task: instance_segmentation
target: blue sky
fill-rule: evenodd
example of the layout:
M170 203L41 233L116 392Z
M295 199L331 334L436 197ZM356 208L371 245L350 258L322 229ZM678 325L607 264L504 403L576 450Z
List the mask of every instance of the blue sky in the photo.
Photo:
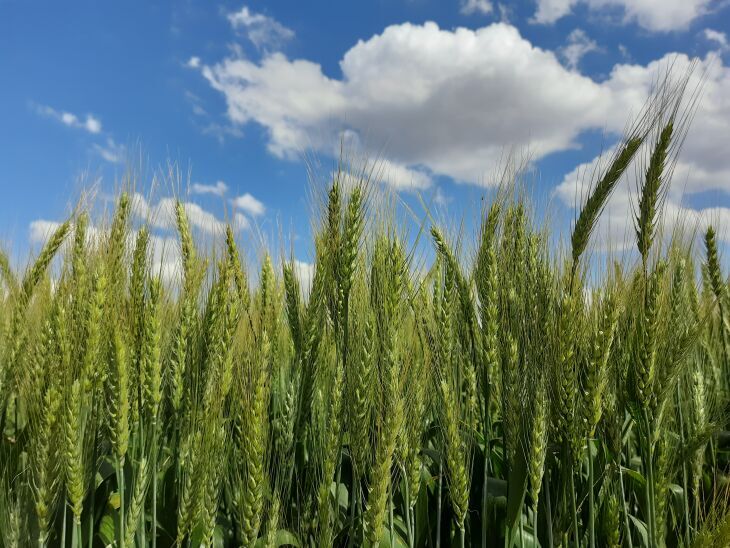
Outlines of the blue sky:
M675 184L667 199L667 214L700 223L730 221L730 6L723 0L532 0L510 3L493 0L388 0L307 3L288 0L237 2L52 2L0 0L0 190L0 240L20 256L71 210L84 187L96 182L100 199L111 195L131 162L138 167L141 198L135 211L165 216L169 183L149 194L151 176L172 161L181 169L189 209L202 233L211 233L222 219L232 219L241 233L296 234L295 253L303 262L310 258L307 158L318 158L317 176L327 178L341 141L358 155L378 158L382 185L393 188L417 210L419 195L454 218L473 218L508 150L531 153L534 193L542 203L552 200L556 226L564 231L574 213L572 207L585 168L616 141L632 114L637 113L657 74L673 60L680 71L695 55L705 76L703 99L675 169ZM631 199L628 184L613 198L601 230L606 243L623 231ZM156 229L160 239L173 235L161 221Z

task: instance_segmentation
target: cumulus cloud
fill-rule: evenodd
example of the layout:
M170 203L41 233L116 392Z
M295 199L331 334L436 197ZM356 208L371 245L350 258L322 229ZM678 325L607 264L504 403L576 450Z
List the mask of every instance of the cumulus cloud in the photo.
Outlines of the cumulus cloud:
M102 125L100 120L92 114L88 114L84 117L80 117L75 114L65 111L60 111L45 105L36 105L36 111L41 115L56 120L69 127L84 130L92 134L96 134L100 133L102 129Z
M272 50L280 47L295 36L294 32L273 18L262 14L251 11L247 6L243 6L239 11L229 14L228 19L233 28L242 33L260 50Z
M581 29L574 29L568 36L567 44L560 49L559 52L565 61L568 67L572 69L577 69L578 65L583 57L590 52L594 52L599 50L598 44L593 40Z
M687 28L692 21L705 14L714 6L720 3L716 0L563 0L537 0L537 9L533 19L536 23L552 23L565 16L569 15L575 6L582 4L591 11L611 14L619 11L622 22L634 22L646 29L652 31L669 31Z
M583 129L603 127L614 106L611 91L590 79L565 69L553 53L533 46L513 26L499 22L475 31L467 29L443 30L431 22L419 26L408 23L387 27L383 33L353 46L341 60L342 79L328 78L319 65L306 60L290 60L279 52L265 56L260 63L234 56L202 69L203 76L226 98L228 119L239 126L254 122L267 129L269 152L280 157L294 157L307 147L333 153L344 132L351 132L383 147L388 160L407 169L421 168L462 181L479 182L485 171L503 155L505 147L528 148L537 157L576 146L576 138Z
M151 205L143 195L136 193L132 197L131 205L134 215L148 223L153 227L165 230L171 230L175 228L176 224L175 210L176 202L175 198L164 198ZM213 235L222 233L225 229L226 223L194 202L182 202L190 226L204 233ZM232 223L233 230L247 230L250 226L249 221L241 213L233 216Z
M191 189L192 194L212 194L221 197L228 191L228 187L225 182L221 181L217 181L214 185L209 185L198 183L192 184Z
M726 33L707 28L709 29L704 29L703 34L704 38L715 45L719 51L723 52L728 50L730 47Z
M675 75L687 70L691 62L686 55L670 54L647 65L618 63L601 82L564 67L555 53L535 47L510 24L497 23L475 30L464 29L442 30L435 23L407 24L390 26L381 33L354 45L340 61L341 78L328 77L318 64L272 52L256 62L235 55L201 68L201 73L226 100L228 121L238 127L255 122L266 130L268 151L279 157L294 158L306 148L337 155L339 143L351 144L369 156L383 158L382 180L397 189L428 188L435 176L445 175L463 183L490 184L485 176L510 150L525 151L536 161L550 154L579 146L581 134L590 130L606 132L608 142L618 137L632 117L638 114L658 79L672 65ZM702 98L677 167L676 179L687 181L687 193L726 188L730 173L726 144L730 129L730 70L716 54L710 54L700 65L690 89L704 76Z
M462 0L460 8L460 13L467 15L477 14L486 15L490 14L493 10L493 4L488 0Z
M663 222L669 231L678 223L704 229L711 223L730 228L730 209L723 207L712 207L696 209L687 206L685 198L689 195L710 191L726 197L730 196L730 162L726 157L726 139L730 132L730 68L725 66L711 54L701 63L700 70L696 70L689 84L690 89L699 84L699 79L704 78L703 94L685 140L674 165L671 182L666 197ZM628 175L617 188L599 222L598 233L603 247L621 248L633 245L632 204L636 202L637 172L630 170ZM625 65L615 67L610 79L628 84L628 89L643 90L647 93L658 72L672 62L680 75L687 71L691 61L685 56L671 56L645 66ZM605 154L579 166L566 175L554 192L568 206L580 205L587 192L591 174L596 173L611 155L610 150ZM721 235L728 241L729 232L725 231ZM643 94L637 92L637 102Z
M264 204L249 193L246 193L233 199L232 202L235 207L244 211L252 216L260 216L265 212L265 208Z

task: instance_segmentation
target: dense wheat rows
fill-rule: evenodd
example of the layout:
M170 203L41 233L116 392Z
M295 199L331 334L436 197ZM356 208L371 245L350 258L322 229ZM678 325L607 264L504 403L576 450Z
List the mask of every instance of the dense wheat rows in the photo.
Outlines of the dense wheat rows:
M712 228L705 233L703 250L660 236L660 211L676 140L681 138L676 110L663 106L632 129L592 188L573 230L570 253L558 252L518 194L505 187L488 206L475 242L454 241L436 224L427 226L435 260L422 270L396 220L372 214L373 186L340 172L330 186L316 236L316 265L310 291L303 292L293 263L275 264L265 256L256 275L246 271L230 229L213 252L197 247L182 205L176 211L182 261L174 288L162 283L151 265L148 228L131 226L129 196L121 194L110 226L91 235L87 214L80 211L54 233L27 271L16 277L2 254L0 366L0 544L4 546L199 545L390 546L719 546L729 544L727 408L730 391L728 292ZM636 198L636 265L611 264L588 277L585 256L592 230L611 191L629 168L641 172Z

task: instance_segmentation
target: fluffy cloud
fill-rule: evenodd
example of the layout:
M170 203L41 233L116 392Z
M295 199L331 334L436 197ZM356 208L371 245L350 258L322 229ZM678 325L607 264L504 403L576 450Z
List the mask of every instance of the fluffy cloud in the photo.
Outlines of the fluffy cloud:
M265 208L264 204L249 193L246 193L233 199L232 202L235 207L244 211L252 216L260 216L265 212Z
M132 210L135 216L147 222L153 227L165 230L174 229L176 225L175 208L176 202L175 198L163 198L153 205L149 204L146 198L139 193L135 193L132 197ZM207 211L197 204L192 202L182 202L190 225L204 233L214 235L222 233L225 229L226 223L220 220L212 213ZM249 229L250 223L243 214L235 214L232 219L231 225L236 231Z
M228 191L228 186L222 181L218 181L213 185L208 185L197 183L192 184L191 189L192 194L212 194L221 197Z
M460 13L467 15L477 14L488 15L493 11L493 4L488 0L462 0L460 9Z
M228 15L228 19L233 28L245 34L248 39L259 49L266 50L275 49L294 37L294 32L276 20L268 16L251 11L248 7L244 6L238 11Z
M101 132L102 128L100 120L91 114L87 114L83 119L71 112L57 110L49 106L41 105L36 105L36 111L41 115L58 121L69 127L78 129L82 129L92 134L97 134Z
M685 196L710 191L717 193L717 197L730 197L730 164L726 152L727 135L730 135L730 67L725 67L717 57L711 54L700 65L689 82L689 90L695 89L702 83L702 95L684 143L674 163L671 184L667 190L663 221L668 232L679 223L689 228L705 229L710 223L730 229L730 209L725 207L709 207L697 210L687 206ZM599 246L619 248L633 245L632 204L636 204L637 173L630 169L628 175L616 190L599 222L598 232ZM645 66L623 65L615 67L609 81L635 91L637 103L647 93L660 72L672 63L677 73L684 74L692 62L685 56L671 56ZM596 173L611 155L609 150L602 158L597 157L568 173L556 190L557 196L568 206L580 205L588 191L590 175ZM730 232L723 230L719 234L730 243Z
M589 10L606 13L620 12L623 22L634 22L651 31L670 31L686 28L693 20L709 11L713 6L718 4L717 0L537 0L537 10L534 16L534 21L540 23L552 23L569 14L576 5L581 4L585 5Z
M569 34L567 44L558 51L565 60L568 67L575 70L582 59L586 54L600 50L597 43L593 40L581 29L575 29Z
M387 160L405 168L426 167L431 173L447 175L462 181L478 182L487 168L503 156L505 147L529 148L536 158L574 146L577 135L586 128L603 127L614 106L611 91L587 78L564 68L553 53L532 46L514 27L500 22L475 31L463 28L450 31L440 29L435 23L416 25L407 23L386 28L384 32L352 47L341 60L342 79L334 79L324 75L319 65L305 60L290 60L280 53L265 55L260 64L241 57L228 57L216 65L202 67L202 75L226 98L229 121L239 125L255 122L267 129L269 151L280 157L294 157L307 147L334 153L344 131L353 133L375 144L371 151L383 146Z
M430 187L433 176L446 175L457 181L483 184L485 175L512 150L527 151L534 161L552 153L576 147L583 132L591 130L606 131L609 142L620 134L632 117L639 113L653 86L670 67L679 76L692 64L686 55L671 54L647 65L617 64L606 78L599 82L563 66L555 53L535 47L510 24L496 23L477 30L464 29L442 30L435 23L407 24L390 26L381 33L352 47L340 61L341 78L327 77L319 65L305 60L291 60L280 53L265 55L260 62L234 56L200 69L208 82L226 98L228 120L239 127L254 122L267 130L268 150L279 157L296 157L302 150L313 149L337 156L340 142L383 160L382 179L397 189ZM685 181L687 193L726 188L730 173L726 144L730 129L730 70L716 54L710 54L700 65L690 86L692 90L703 77L701 100L677 167L675 179Z

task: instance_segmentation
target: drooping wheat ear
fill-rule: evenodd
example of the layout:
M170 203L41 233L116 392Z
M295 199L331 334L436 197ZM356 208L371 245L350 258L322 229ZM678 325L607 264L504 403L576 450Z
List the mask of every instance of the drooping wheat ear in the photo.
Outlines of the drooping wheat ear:
M658 320L659 297L663 268L660 264L649 278L645 306L640 319L640 339L639 354L635 374L635 387L637 399L640 407L644 408L651 404L653 396L657 345L656 335Z
M123 338L116 327L112 325L109 346L109 360L110 370L107 376L108 384L108 414L110 439L113 451L120 464L123 465L127 451L129 440L129 395L128 354Z
M99 270L92 276L92 289L90 302L84 320L85 324L84 331L86 337L85 348L81 370L84 384L83 388L84 394L88 395L98 387L104 373L101 369L100 360L100 349L102 345L101 338L106 295L106 277L103 270Z
M132 258L132 265L129 289L129 304L131 336L129 363L129 386L142 388L146 385L144 361L143 357L145 329L146 285L148 267L147 263L149 239L149 231L145 226L138 231ZM130 406L132 424L138 424L140 411L145 405L144 399L145 395L142 390L135 389L130 392L132 400Z
M56 429L62 399L58 389L52 385L44 394L40 423L36 436L33 441L34 446L33 457L33 479L32 483L39 531L39 544L44 546L48 539L49 530L60 483L60 470L58 464L57 434Z
M575 389L577 382L574 354L575 348L574 343L575 313L576 307L574 294L568 292L563 296L559 313L557 335L557 353L554 376L556 387L556 402L557 420L554 434L557 442L568 441L573 419L573 412L575 404Z
M330 397L327 428L324 445L324 461L322 467L322 476L318 493L319 545L328 547L332 541L332 534L330 488L334 479L335 469L339 462L340 456L341 428L341 411L343 376L343 369L341 363L336 359L334 377L329 390Z
M12 269L8 255L0 248L0 281L4 280L10 295L17 293L18 284L16 276Z
M178 229L180 236L183 259L183 284L182 293L178 301L179 305L179 317L172 346L173 347L169 373L169 399L175 414L179 414L185 391L184 381L190 356L193 334L197 325L197 302L201 278L199 274L194 245L184 208L179 202L176 208L176 216Z
M356 337L362 339L358 346L359 351L348 369L349 399L348 412L350 416L349 421L349 432L355 475L361 479L366 473L370 462L372 413L373 409L373 383L374 357L373 349L374 341L373 325L369 314L365 312L366 316L362 328L362 333L357 333Z
M110 295L113 295L115 306L120 306L123 301L123 290L125 286L127 275L127 270L125 267L125 257L127 245L127 235L130 206L128 194L124 193L120 196L110 231L107 252L107 278Z
M268 519L267 521L265 542L264 546L267 548L278 548L277 536L281 511L281 503L278 495L274 493L268 512Z
M301 351L302 338L301 327L301 296L299 282L294 270L294 262L285 262L283 265L283 273L286 308L286 313L294 348L295 354L299 355Z
M583 391L584 430L587 436L593 438L604 408L604 398L609 378L608 364L618 319L618 309L614 295L609 290L602 304L597 330L593 337L591 353L589 359Z
M447 477L448 481L450 498L454 512L457 525L461 531L465 528L466 513L468 509L469 487L469 480L464 460L468 449L464 443L460 425L458 396L447 380L443 379L439 386L443 406L442 413L442 428L444 439Z
M230 225L226 225L226 244L231 268L238 298L242 309L247 310L250 304L248 281L246 276L246 272L242 265L237 245Z
M718 253L716 238L716 234L714 229L711 225L707 230L705 236L705 242L707 263L707 272L710 282L710 286L718 302L722 303L725 297L726 289L722 276Z
M517 341L512 334L508 333L505 340L506 351L502 361L502 379L503 403L505 450L510 462L515 458L519 444L519 432L521 401L519 386L519 349Z
M228 461L223 457L227 440L226 431L222 423L222 417L216 417L213 421L219 423L213 430L212 440L207 448L208 454L208 460L206 478L203 494L204 503L202 504L200 520L202 527L203 546L214 546L214 535L218 511L221 485L223 473Z
M692 419L691 423L695 434L703 431L707 425L706 389L704 373L701 367L701 362L695 365L691 378L691 391ZM705 456L705 443L696 450L691 461L693 494L695 498L696 504L700 504L701 496L700 488L702 479Z
M160 309L161 289L161 282L159 278L153 278L150 282L149 299L145 309L143 345L142 355L145 384L145 401L149 415L154 425L156 423L162 397L161 345Z
M242 442L244 470L239 495L239 503L242 525L242 538L244 546L252 546L256 540L261 522L264 498L265 465L266 461L267 429L268 416L267 412L268 398L268 365L271 347L265 331L262 338L261 363L254 366L254 376L250 402L245 408L246 415L243 422Z
M77 216L74 228L74 240L71 265L73 274L76 279L83 278L83 272L87 267L85 262L87 257L87 236L89 217L86 212L82 212Z
M616 494L616 489L611 489L603 504L603 508L601 524L607 548L619 548L621 545L620 541L621 523L620 513L621 509L619 498Z
M571 237L573 266L572 271L576 271L580 258L585 250L592 231L607 201L619 180L643 142L643 137L631 137L624 144L594 188L591 194L586 201L576 222Z
M545 380L541 380L537 383L533 406L532 427L530 434L530 452L529 463L530 495L533 506L533 511L537 512L544 471L545 460L547 453L549 414L549 402Z
M638 213L635 220L636 226L637 245L642 258L645 271L649 260L649 253L655 236L657 208L662 194L662 185L665 166L672 138L674 125L672 120L664 126L660 133L649 161L642 187Z
M196 252L193 239L184 205L178 200L175 206L176 223L180 238L183 267L183 273L186 286L192 283L196 275L197 264L196 261Z
M134 546L134 538L140 523L143 513L145 500L149 483L149 478L148 461L143 455L137 465L137 472L135 476L128 511L126 515L125 532L125 537L124 542L125 546ZM142 523L143 528L145 523Z
M372 470L365 517L365 527L366 537L373 546L378 546L383 530L383 524L386 512L386 506L391 480L391 468L403 414L401 401L399 397L394 398L391 394L385 407L390 410L385 412L375 452L375 459ZM392 393L392 389L387 392Z
M19 308L24 309L31 297L33 290L38 284L64 241L71 227L70 221L67 221L57 228L46 243L38 257L23 279L21 289L21 296L19 302Z
M354 272L357 262L357 258L363 226L364 219L363 214L363 201L362 186L357 186L352 192L347 206L347 210L344 223L344 238L342 252L342 261L340 265L341 270L340 277L342 286L341 289L345 303L347 302L352 285Z
M67 396L64 420L64 460L66 484L66 488L74 519L77 524L81 522L81 513L83 508L84 488L83 452L82 444L83 436L81 385L77 378L70 388L70 392Z

